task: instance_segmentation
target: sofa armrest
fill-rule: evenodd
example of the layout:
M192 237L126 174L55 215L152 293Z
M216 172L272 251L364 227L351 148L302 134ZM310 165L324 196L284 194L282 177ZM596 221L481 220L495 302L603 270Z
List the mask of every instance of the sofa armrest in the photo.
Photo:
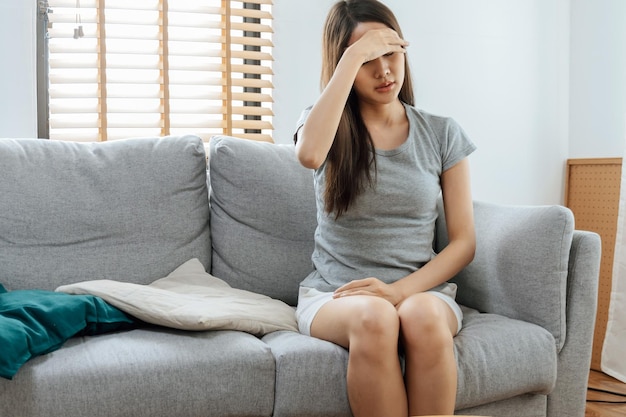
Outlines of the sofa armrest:
M566 298L568 265L574 227L573 212L562 206L522 206L494 204L476 201L473 205L476 231L476 253L473 261L452 280L458 285L457 299L459 303L483 312L494 313L536 324L550 331L555 338L557 349L561 349L565 340L566 322ZM442 210L438 221L435 250L441 250L447 243L447 233Z
M548 398L548 415L553 417L562 416L583 417L585 413L585 402L592 351L593 336L597 307L598 281L601 257L601 241L598 234L585 231L575 231L570 253L566 304L567 336L563 347L558 357L557 381L555 388Z

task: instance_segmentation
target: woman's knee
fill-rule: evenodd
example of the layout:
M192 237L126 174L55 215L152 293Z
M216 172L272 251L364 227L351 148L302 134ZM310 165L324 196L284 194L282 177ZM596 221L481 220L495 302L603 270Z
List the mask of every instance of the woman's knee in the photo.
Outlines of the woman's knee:
M354 309L354 314L351 331L356 335L378 338L388 336L397 338L400 327L400 322L397 311L393 305L384 299L376 297L363 297L357 308Z
M453 335L450 328L448 306L439 298L430 294L422 293L414 296L406 300L398 307L398 314L401 328L402 338L405 344L409 344L417 347L422 346L432 349L442 348L452 343Z
M400 323L397 311L393 305L384 299L376 297L364 297L353 311L350 329L351 349L357 342L361 348L376 350L385 348L385 344L392 348L397 345L400 328Z

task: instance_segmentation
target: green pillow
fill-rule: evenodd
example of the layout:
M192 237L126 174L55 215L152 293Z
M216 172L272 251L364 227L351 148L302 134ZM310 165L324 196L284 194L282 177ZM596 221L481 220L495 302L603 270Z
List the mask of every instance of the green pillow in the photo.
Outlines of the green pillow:
M2 351L0 358L0 377L12 379L22 365L35 356L51 352L61 347L66 340L77 335L93 335L111 331L132 328L139 322L98 297L89 295L73 295L42 290L19 290L7 292L0 283L0 344Z

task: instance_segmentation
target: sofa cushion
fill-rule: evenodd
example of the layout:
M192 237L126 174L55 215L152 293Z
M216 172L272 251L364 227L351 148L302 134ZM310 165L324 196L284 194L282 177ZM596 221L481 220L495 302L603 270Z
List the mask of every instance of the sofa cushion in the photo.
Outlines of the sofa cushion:
M565 303L569 256L574 230L574 217L570 210L562 206L528 206L502 205L477 201L473 204L476 229L476 253L473 261L453 280L458 286L457 299L459 303L484 312L500 314L504 316L536 324L548 330L554 337L557 348L561 349L566 337ZM447 242L445 224L442 214L438 222L436 250L440 250Z
M27 417L124 417L271 416L273 407L275 363L268 346L252 335L235 331L189 332L177 330L147 328L105 335L70 339L62 349L29 361L11 381L0 379L0 415Z
M70 338L78 334L97 334L132 327L137 322L116 308L108 304L101 299L90 295L74 296L43 290L20 290L8 292L0 284L0 344L2 351L0 358L0 376L8 379L12 378L23 364L33 357L54 351L59 348Z
M89 279L119 279L144 284L164 276L189 259L198 257L206 268L210 268L210 243L208 199L205 152L201 139L194 136L130 139L99 143L82 143L29 139L0 139L0 280L8 289L33 288L53 290L61 285Z
M455 352L457 359L458 375L457 410L502 400L524 394L549 394L555 386L557 373L557 357L553 335L545 329L537 325L509 318L495 314L481 313L475 310L463 307L464 318L462 329L455 338Z
M226 281L234 287L268 295L292 305L296 305L299 284L313 269L311 259L316 218L312 171L302 167L296 159L293 145L281 145L223 136L216 136L211 139L209 156L211 199L211 228L213 248L213 259L212 274Z
M346 381L348 354L347 350L335 344L319 339L292 332L281 331L266 335L262 340L269 345L276 361L276 395L274 412L273 417L302 416L339 416L351 417L350 406L348 401Z
M561 415L545 414L548 407L548 396L540 394L526 394L470 408L457 409L456 415L487 416L525 417L544 417L548 416L555 417Z

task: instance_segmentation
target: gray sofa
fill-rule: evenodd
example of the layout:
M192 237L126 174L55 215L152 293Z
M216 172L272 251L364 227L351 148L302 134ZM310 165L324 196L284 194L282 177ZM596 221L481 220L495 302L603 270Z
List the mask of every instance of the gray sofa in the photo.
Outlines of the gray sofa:
M195 136L177 137L133 139L96 144L87 144L21 139L0 139L0 281L8 290L35 289L53 290L61 285L86 280L106 279L145 284L165 276L191 258L198 258L208 271L237 288L258 292L295 306L299 281L310 271L315 215L311 172L297 164L291 147L217 136L210 143L208 172L204 144ZM273 332L262 337L231 330L194 332L147 325L132 330L71 338L58 350L30 359L11 380L0 378L0 417L165 416L350 416L345 383L347 351L335 345L288 331ZM600 254L600 238L594 233L575 230L572 212L560 206L508 206L475 202L477 249L475 259L456 279L465 315L464 327L455 340L459 376L457 402L458 413L509 417L552 416L583 417L595 311ZM439 221L435 248L445 246L445 222Z

